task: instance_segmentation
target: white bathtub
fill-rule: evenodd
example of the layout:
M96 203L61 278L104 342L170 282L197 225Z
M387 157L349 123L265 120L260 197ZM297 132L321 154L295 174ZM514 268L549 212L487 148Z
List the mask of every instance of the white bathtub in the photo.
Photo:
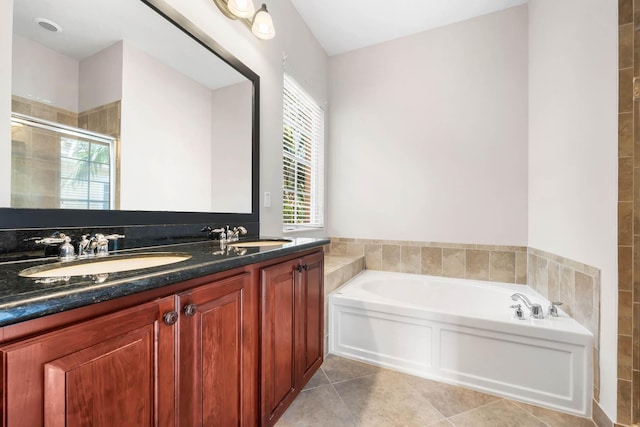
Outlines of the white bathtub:
M542 304L546 312L549 302L527 286L366 270L332 293L329 299L329 351L333 354L382 366L422 377L462 386L582 416L591 416L592 378L592 333L561 311L559 318L547 317L543 320L529 319L529 311L523 306L527 320L514 320L511 296L515 291L527 295L531 301Z

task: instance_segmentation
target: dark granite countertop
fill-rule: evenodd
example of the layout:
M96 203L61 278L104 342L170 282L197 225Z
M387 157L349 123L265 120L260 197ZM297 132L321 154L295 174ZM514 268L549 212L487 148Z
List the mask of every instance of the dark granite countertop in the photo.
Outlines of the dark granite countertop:
M139 254L153 252L172 252L190 254L191 258L174 264L109 274L101 283L93 277L83 276L71 276L69 280L49 283L45 281L22 277L17 274L25 268L57 262L56 258L25 261L0 263L0 327L140 292L279 257L328 244L329 239L305 238L293 238L291 242L281 245L243 248L239 251L228 247L222 251L218 241L211 240L187 243L182 243L120 251L112 251L109 255Z

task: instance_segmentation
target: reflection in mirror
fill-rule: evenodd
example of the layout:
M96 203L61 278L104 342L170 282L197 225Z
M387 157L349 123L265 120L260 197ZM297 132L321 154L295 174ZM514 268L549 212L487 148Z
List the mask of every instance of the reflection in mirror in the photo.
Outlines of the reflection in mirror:
M140 1L124 0L31 0L14 2L14 30L12 64L12 113L12 177L11 188L11 207L42 208L106 209L157 211L252 213L252 133L254 88L252 82Z

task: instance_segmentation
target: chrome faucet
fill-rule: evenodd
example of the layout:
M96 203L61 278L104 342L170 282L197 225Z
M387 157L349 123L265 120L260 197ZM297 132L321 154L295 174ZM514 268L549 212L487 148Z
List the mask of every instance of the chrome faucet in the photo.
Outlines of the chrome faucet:
M70 237L60 232L55 232L52 236L45 238L39 238L34 242L37 244L41 244L47 246L54 246L60 244L58 248L58 256L61 260L65 261L73 259L75 256L75 251L73 245L71 245L71 241Z
M531 318L540 319L544 319L544 314L543 309L541 305L536 303L532 303L526 296L520 293L514 293L511 297L512 300L515 301L521 300L530 311Z
M247 230L245 227L241 226L235 227L231 230L230 231L228 225L227 228L227 241L231 242L233 241L237 241L239 240L239 236L240 234L245 235L247 234Z
M87 240L88 234L82 235L82 239L79 243L79 256L83 257L98 256L108 256L108 245L110 240L117 240L125 237L125 235L115 234L106 235L99 233L97 233Z

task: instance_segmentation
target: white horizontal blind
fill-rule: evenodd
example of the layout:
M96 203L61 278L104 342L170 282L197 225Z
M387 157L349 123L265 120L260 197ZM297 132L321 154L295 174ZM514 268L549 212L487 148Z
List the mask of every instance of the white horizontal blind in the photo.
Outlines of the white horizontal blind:
M293 78L284 73L283 132L283 222L285 227L322 227L324 223L323 213L324 203L324 112L320 105L303 89L297 84Z

